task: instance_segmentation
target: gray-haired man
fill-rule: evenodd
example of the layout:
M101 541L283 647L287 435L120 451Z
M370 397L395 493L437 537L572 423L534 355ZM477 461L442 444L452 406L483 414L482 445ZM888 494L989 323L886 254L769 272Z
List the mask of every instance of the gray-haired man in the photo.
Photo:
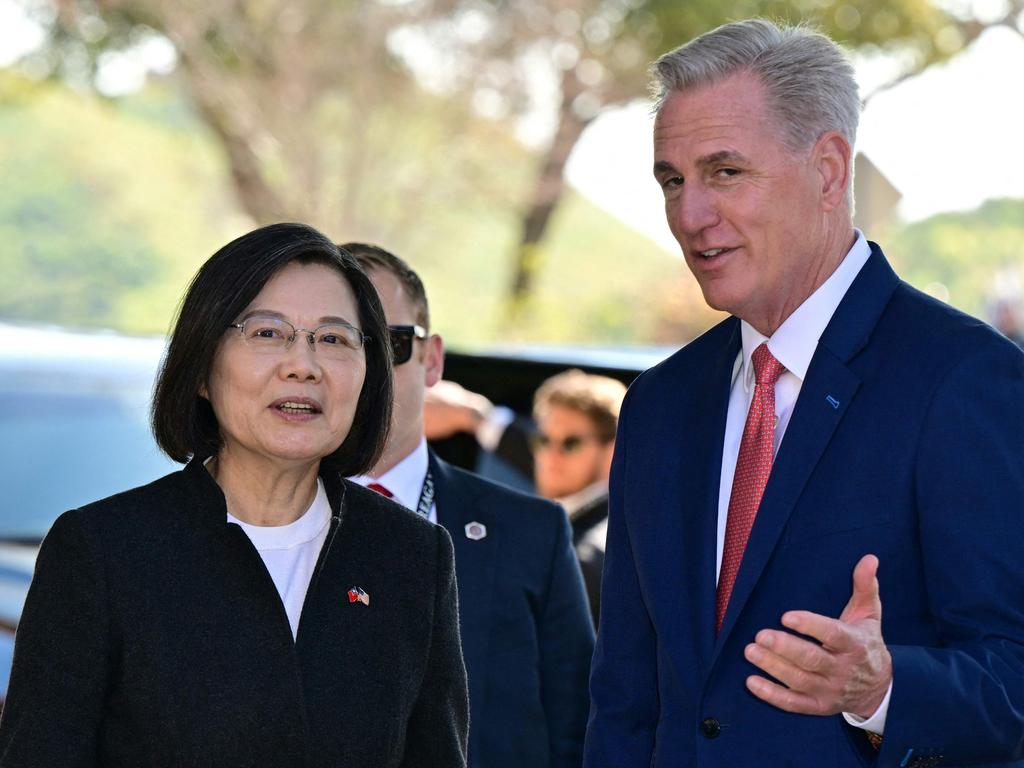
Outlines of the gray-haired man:
M811 31L749 20L719 28L662 57L654 67L661 92L654 132L655 176L664 191L667 220L709 304L734 315L637 380L623 404L610 483L609 528L585 761L589 768L675 766L830 768L990 764L1009 766L1024 758L1024 407L1024 354L985 325L925 296L899 280L882 255L851 223L852 155L859 103L851 65L835 43Z

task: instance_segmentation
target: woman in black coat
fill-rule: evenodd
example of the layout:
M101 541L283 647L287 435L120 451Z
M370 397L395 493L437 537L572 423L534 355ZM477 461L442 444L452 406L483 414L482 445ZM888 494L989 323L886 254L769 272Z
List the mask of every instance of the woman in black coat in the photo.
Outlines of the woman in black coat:
M465 766L467 692L459 638L452 544L445 530L342 478L373 467L385 441L392 397L387 329L373 286L351 258L314 229L292 223L259 229L223 247L199 270L184 300L154 394L153 425L160 448L188 466L155 482L61 515L43 543L18 632L8 697L0 723L0 767L306 767Z

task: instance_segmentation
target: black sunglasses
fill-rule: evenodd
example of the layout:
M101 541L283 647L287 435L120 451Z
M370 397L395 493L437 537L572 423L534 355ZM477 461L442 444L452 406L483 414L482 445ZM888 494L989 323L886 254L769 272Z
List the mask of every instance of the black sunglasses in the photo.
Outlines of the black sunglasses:
M427 337L427 331L420 325L389 325L388 329L393 357L393 365L400 365L405 363L411 358L414 339L423 339Z
M576 453L585 443L599 439L597 435L570 435L561 440L556 439L542 433L537 433L531 436L530 441L534 452L551 449L558 453L568 455Z

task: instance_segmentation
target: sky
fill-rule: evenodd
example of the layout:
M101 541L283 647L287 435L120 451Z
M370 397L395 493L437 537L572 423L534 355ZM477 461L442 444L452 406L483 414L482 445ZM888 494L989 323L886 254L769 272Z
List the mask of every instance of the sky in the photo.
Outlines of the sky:
M862 114L857 146L903 195L898 214L908 222L941 212L974 209L989 197L1024 197L1024 37L1008 29L988 30L966 50L950 60L871 98ZM679 251L664 220L661 191L653 179L652 121L647 104L641 103L604 114L590 126L570 157L566 173L568 181L590 200L673 252ZM876 85L877 75L869 63L858 65L858 81L870 89Z

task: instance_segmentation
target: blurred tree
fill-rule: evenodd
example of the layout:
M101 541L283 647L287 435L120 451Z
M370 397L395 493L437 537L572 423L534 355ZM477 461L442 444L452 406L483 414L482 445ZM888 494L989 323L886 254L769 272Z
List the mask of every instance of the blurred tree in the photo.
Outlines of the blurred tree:
M182 91L169 81L152 80L142 90L108 101L57 82L43 83L0 69L0 242L0 274L0 319L116 329L131 333L165 333L193 271L219 246L252 227L251 220L237 209L219 143L182 99ZM558 256L538 281L528 314L512 325L495 316L506 286L505 257L519 236L515 210L461 194L459 204L422 209L428 223L414 228L420 239L409 253L430 289L435 326L455 348L519 341L618 343L651 341L653 311L638 311L652 285L676 285L691 279L680 261L571 191L565 197L547 237ZM468 142L500 154L509 169L528 168L531 157L526 149L484 123L482 133L467 135ZM694 335L685 312L683 322L659 337L681 343ZM421 123L426 134L434 117L421 108L406 120ZM502 183L525 188L526 174L502 176ZM404 123L395 130L413 131Z
M992 320L989 304L994 298L999 298L1000 278L1016 283L1016 292L1010 297L1021 302L1020 281L1024 279L1024 200L995 199L987 201L974 211L943 213L901 227L894 232L886 251L891 254L902 276L913 284L971 314Z
M584 130L601 110L636 100L648 81L648 63L659 54L731 19L761 16L794 22L808 21L851 48L898 53L901 65L892 80L897 82L962 49L987 27L997 24L1024 31L1024 0L1007 0L1002 16L982 22L970 14L969 2L954 15L924 0L688 0L574 0L557 4L539 3L511 4L495 0L491 5L496 15L516 17L516 23L493 24L493 29L521 59L525 50L546 49L560 79L556 128L538 164L539 170L525 205L510 297L513 317L529 292L542 261L541 246L550 217L564 192L563 172L572 149Z
M50 45L34 55L35 67L81 83L91 82L109 58L137 48L155 35L165 36L177 52L180 77L199 114L223 146L236 193L244 210L258 223L284 219L304 220L343 236L378 240L412 250L418 221L446 206L480 198L521 212L520 234L510 269L509 310L515 318L534 285L548 226L565 190L563 173L569 154L586 127L602 110L637 99L645 90L648 61L663 51L732 18L760 15L813 22L849 46L901 52L902 77L959 50L986 26L971 15L969 1L946 12L923 0L560 0L252 0L20 0L50 31ZM482 147L464 140L470 123L479 134L482 116L500 120L550 118L535 167L511 167L500 147L507 139L495 124L493 145ZM1006 16L986 23L1021 24L1023 0L1005 0ZM428 111L430 120L409 120L413 111Z
M236 234L240 224L226 184L217 184L224 174L218 151L193 122L179 130L169 126L174 114L151 93L133 100L136 108L157 113L143 119L72 91L60 84L39 83L11 72L0 71L0 243L0 275L0 318L65 325L111 328L148 333L164 333L183 290L196 266L230 235Z

